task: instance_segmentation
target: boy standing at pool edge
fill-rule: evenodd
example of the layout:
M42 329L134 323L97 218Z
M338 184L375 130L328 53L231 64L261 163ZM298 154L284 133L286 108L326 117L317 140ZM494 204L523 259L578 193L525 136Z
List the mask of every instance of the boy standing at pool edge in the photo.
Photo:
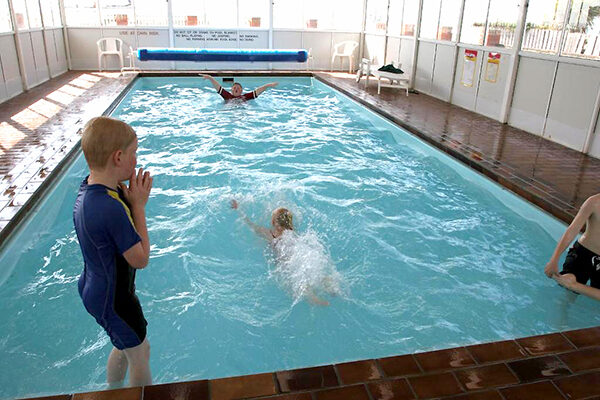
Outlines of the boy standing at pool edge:
M545 273L548 277L553 278L561 285L579 294L583 294L596 300L600 300L600 193L590 197L584 202L576 216L559 241L551 258L545 268ZM558 274L558 261L561 255L581 230L586 223L585 231L568 252L562 271ZM590 279L590 286L586 285Z
M136 175L136 154L138 143L134 130L124 122L106 117L98 117L90 120L84 128L81 142L81 146L91 174L83 180L74 206L73 219L84 262L84 268L78 283L79 293L86 309L106 331L114 347L109 356L107 366L107 381L110 387L121 384L129 367L129 382L132 387L152 384L149 363L150 344L146 338L146 322L138 299L135 293L135 275L137 269L142 269L148 265L150 247L145 216L145 208L152 185L152 177L140 167ZM123 184L129 179L129 187Z

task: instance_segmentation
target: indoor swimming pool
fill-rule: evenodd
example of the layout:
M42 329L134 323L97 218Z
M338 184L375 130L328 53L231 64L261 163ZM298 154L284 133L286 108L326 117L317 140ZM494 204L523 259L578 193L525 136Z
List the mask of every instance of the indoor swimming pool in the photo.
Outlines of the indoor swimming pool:
M402 354L600 325L596 302L582 296L568 308L565 292L543 274L544 267L566 225L313 78L240 78L246 91L275 80L280 84L251 102L224 102L207 80L189 77L139 78L112 115L133 125L139 137L138 163L154 175L154 186L146 209L151 245L150 265L136 275L137 292L148 323L148 338L152 348L151 367L155 383L231 376ZM72 221L73 206L80 182L88 173L84 158L80 154L0 253L0 363L6 367L0 378L0 399L104 389L106 360L111 347L109 339L83 307L76 287L83 264ZM283 205L293 213L297 235L285 244L288 257L278 260L271 247L252 232L229 202L235 199L251 220L267 228L272 210ZM330 303L328 307L311 304L307 294L312 291Z

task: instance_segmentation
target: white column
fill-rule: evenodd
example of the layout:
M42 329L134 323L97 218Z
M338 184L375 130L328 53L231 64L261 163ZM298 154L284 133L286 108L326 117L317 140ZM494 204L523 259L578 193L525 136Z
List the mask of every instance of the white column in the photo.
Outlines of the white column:
M452 99L454 90L456 71L458 61L458 57L460 52L460 48L459 44L461 39L462 25L464 15L464 11L466 0L462 0L460 10L458 24L458 31L456 37L456 45L454 51L454 60L452 68L452 75L450 93L449 97L448 102L452 103ZM488 14L489 12L489 2L488 4ZM485 41L485 34L484 39Z
M360 34L359 47L359 66L364 56L365 36L366 22L367 0L364 0L363 3L362 27L361 30Z
M21 75L21 79L23 90L26 91L28 90L28 86L26 80L26 72L24 64L24 58L21 47L20 39L18 33L19 33L15 15L14 8L12 0L8 0L8 3L11 20L13 26L14 34L15 45L17 54L19 69Z
M166 0L168 4L168 18L169 38L169 45L170 49L175 47L174 42L174 37L173 20L172 1L170 0Z
M414 38L415 42L413 49L412 66L409 88L414 88L415 77L416 73L417 65L418 52L420 31L422 16L423 0L419 0L419 6L417 20L417 25L414 34L415 34Z
M38 5L42 27L42 32L43 42L45 53L46 62L48 71L49 78L51 79L55 76L52 73L50 63L50 58L48 53L46 37L46 29L42 12L41 0L38 0Z
M519 14L515 31L513 46L511 57L512 57L510 65L509 64L508 79L503 98L499 120L502 123L507 123L515 87L518 69L519 58L519 54L522 44L525 27L525 23L527 14L528 0L521 0L519 7L520 7Z
M65 53L67 58L68 70L72 69L71 57L70 52L70 48L68 38L68 33L66 21L66 17L64 7L64 0L59 0L59 7L61 19L61 23L63 28L63 37L64 41L63 44L65 47Z
M588 152L594 137L595 130L599 120L600 106L600 91L599 89L595 104L594 109L588 130L585 142L582 151L586 155Z

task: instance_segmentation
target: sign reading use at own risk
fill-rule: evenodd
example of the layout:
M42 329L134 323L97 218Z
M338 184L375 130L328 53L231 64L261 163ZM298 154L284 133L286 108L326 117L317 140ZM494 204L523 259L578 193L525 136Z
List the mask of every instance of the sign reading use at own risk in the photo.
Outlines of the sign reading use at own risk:
M477 61L478 51L465 49L464 54L464 59L462 75L461 80L461 84L468 87L472 87L474 79L475 73L475 69Z

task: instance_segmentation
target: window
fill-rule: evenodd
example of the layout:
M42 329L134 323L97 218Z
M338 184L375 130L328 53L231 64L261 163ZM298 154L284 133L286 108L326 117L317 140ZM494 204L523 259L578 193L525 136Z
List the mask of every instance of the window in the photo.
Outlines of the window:
M489 10L487 35L485 45L491 46L511 48L513 45L517 18L518 20L520 0L491 0Z
M388 29L388 34L396 36L401 35L402 25L403 10L404 0L390 0L389 6Z
M29 29L29 23L25 1L26 0L13 0L13 5L15 17L15 21L18 29L21 30L25 30Z
M573 0L570 16L567 27L566 38L562 52L562 55L600 60L600 0Z
M385 33L387 29L388 0L368 0L367 3L366 20L366 24L365 29L367 32L378 33Z
M164 0L135 0L134 3L135 19L135 23L137 26L148 27L157 27L168 26L168 3Z
M458 22L462 0L442 0L442 4L440 13L439 26L437 36L437 40L442 40L451 41L455 39L458 29Z
M174 26L197 26L215 28L237 28L237 0L220 0L219 2L208 0L187 1L185 0L173 0L173 22Z
M100 13L102 21L102 26L126 26L135 24L132 0L104 0L100 1L101 7Z
M240 28L252 27L250 28L261 28L265 29L269 27L269 0L239 0L238 3L239 10L238 15L239 19L238 24Z
M428 39L436 39L438 27L440 6L440 0L423 0L420 37Z
M401 36L414 36L415 34L417 23L419 7L419 0L405 0L404 2L402 24L402 29Z
M64 6L66 22L67 26L99 26L100 21L98 8L96 0L64 0Z
M344 31L359 32L362 28L363 0L358 0L274 0L273 11L273 24L274 28L282 29L317 29L330 30L332 29Z
M59 0L41 0L42 18L43 16L44 27L49 28L62 26L59 5Z
M6 0L0 0L0 33L5 32L11 32L13 28L12 29L12 25L8 5L8 1Z
M483 45L485 32L488 9L488 2L479 0L466 0L464 10L460 41L464 43L479 45Z
M30 29L40 28L42 27L42 23L40 10L38 0L26 0L27 14L29 19L29 23Z
M522 49L528 51L532 51L555 54L558 50L568 0L530 0L527 15L526 29L524 37Z

